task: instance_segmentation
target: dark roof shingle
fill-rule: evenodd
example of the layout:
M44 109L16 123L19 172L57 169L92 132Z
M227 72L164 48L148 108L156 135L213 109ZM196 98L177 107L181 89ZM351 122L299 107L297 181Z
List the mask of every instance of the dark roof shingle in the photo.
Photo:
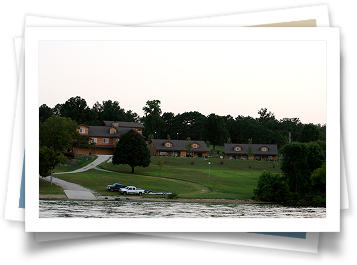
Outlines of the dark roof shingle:
M254 155L276 155L278 154L278 150L277 145L267 144L231 144L225 143L224 146L224 150L225 154L230 154L237 155L239 154L246 155L250 146L252 147L252 152L253 150ZM237 146L241 146L241 150L237 152L234 148ZM260 148L263 147L267 147L269 151L261 151Z
M113 134L110 134L110 128L105 126L87 126L88 128L88 135L85 136L94 137L106 137L110 138L117 137L133 129L128 128L115 128L117 129L117 133Z
M158 139L153 139L151 140L157 150L168 151L184 151L188 150L186 148L187 140L176 140ZM204 141L199 141L191 140L189 141L191 144L196 143L198 144L198 148L192 148L193 152L209 152L210 150ZM167 147L166 148L165 143L169 142L172 143L172 147Z
M136 128L144 128L144 125L140 123L136 122L132 122L114 121L103 121L102 125L105 126L112 126L117 127Z

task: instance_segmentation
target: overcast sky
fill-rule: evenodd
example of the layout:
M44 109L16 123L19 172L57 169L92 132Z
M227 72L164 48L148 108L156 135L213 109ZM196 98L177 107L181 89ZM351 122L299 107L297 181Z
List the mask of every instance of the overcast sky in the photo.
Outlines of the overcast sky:
M206 116L212 113L236 117L239 115L257 117L259 108L265 108L274 113L277 119L298 117L304 123L326 124L326 43L322 41L41 41L39 45L39 106L43 104L53 107L59 103L63 103L71 97L79 96L85 99L90 108L97 101L101 102L107 100L118 101L124 110L132 110L142 116L142 110L147 100L160 100L162 112L182 113L188 111L198 111Z

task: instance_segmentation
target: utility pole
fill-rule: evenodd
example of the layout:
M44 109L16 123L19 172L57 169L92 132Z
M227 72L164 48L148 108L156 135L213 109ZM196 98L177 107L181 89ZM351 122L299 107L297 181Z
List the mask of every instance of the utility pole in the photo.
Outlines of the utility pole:
M291 143L291 132L289 132L289 143Z

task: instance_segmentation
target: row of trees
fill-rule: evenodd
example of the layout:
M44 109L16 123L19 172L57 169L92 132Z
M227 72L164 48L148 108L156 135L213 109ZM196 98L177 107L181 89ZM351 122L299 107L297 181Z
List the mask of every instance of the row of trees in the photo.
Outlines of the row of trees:
M78 96L68 99L64 104L57 104L53 109L44 104L39 107L39 119L40 123L44 122L53 115L57 115L61 117L65 117L70 118L75 121L79 124L94 125L100 125L103 120L109 120L122 121L135 122L139 121L139 116L135 113L130 110L127 111L119 106L119 102L115 101L108 100L101 103L97 101L91 109L87 104L86 100Z
M160 100L148 100L143 108L144 116L141 117L136 113L130 110L124 110L119 106L119 102L108 100L101 103L96 102L92 108L88 107L85 100L79 97L73 97L62 104L58 104L52 109L45 105L40 106L39 110L40 116L40 123L43 122L53 115L57 115L70 118L79 124L96 125L100 125L103 120L113 120L143 123L145 127L142 134L148 138L175 139L185 139L189 138L197 140L209 141L215 148L215 145L222 145L227 142L248 143L249 138L254 143L277 144L279 148L292 141L307 142L321 140L325 141L326 135L326 125L302 124L298 118L286 118L279 120L276 119L274 114L265 108L258 110L259 117L255 118L248 116L239 115L235 118L230 115L224 116L220 116L213 113L206 116L197 111L192 111L176 114L169 112L162 113Z
M275 202L284 202L288 201L293 202L298 202L322 204L326 203L326 150L318 143L314 142L304 143L295 142L290 144L285 145L282 149L283 158L281 166L281 173L276 174L265 171L260 175L258 182L257 187L254 191L256 198L261 200Z

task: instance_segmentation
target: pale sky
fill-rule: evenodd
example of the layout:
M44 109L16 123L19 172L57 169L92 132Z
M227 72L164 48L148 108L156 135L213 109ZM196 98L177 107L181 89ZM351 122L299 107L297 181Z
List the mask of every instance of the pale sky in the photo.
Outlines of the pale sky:
M198 111L203 114L231 115L235 118L239 115L257 117L259 108L265 108L274 113L277 119L298 117L302 123L326 124L326 43L322 41L41 41L39 45L39 106L45 104L51 107L77 96L84 98L90 108L97 101L101 102L107 100L118 101L124 110L132 110L142 116L142 110L147 100L160 100L162 112L172 112L176 114L191 111Z

